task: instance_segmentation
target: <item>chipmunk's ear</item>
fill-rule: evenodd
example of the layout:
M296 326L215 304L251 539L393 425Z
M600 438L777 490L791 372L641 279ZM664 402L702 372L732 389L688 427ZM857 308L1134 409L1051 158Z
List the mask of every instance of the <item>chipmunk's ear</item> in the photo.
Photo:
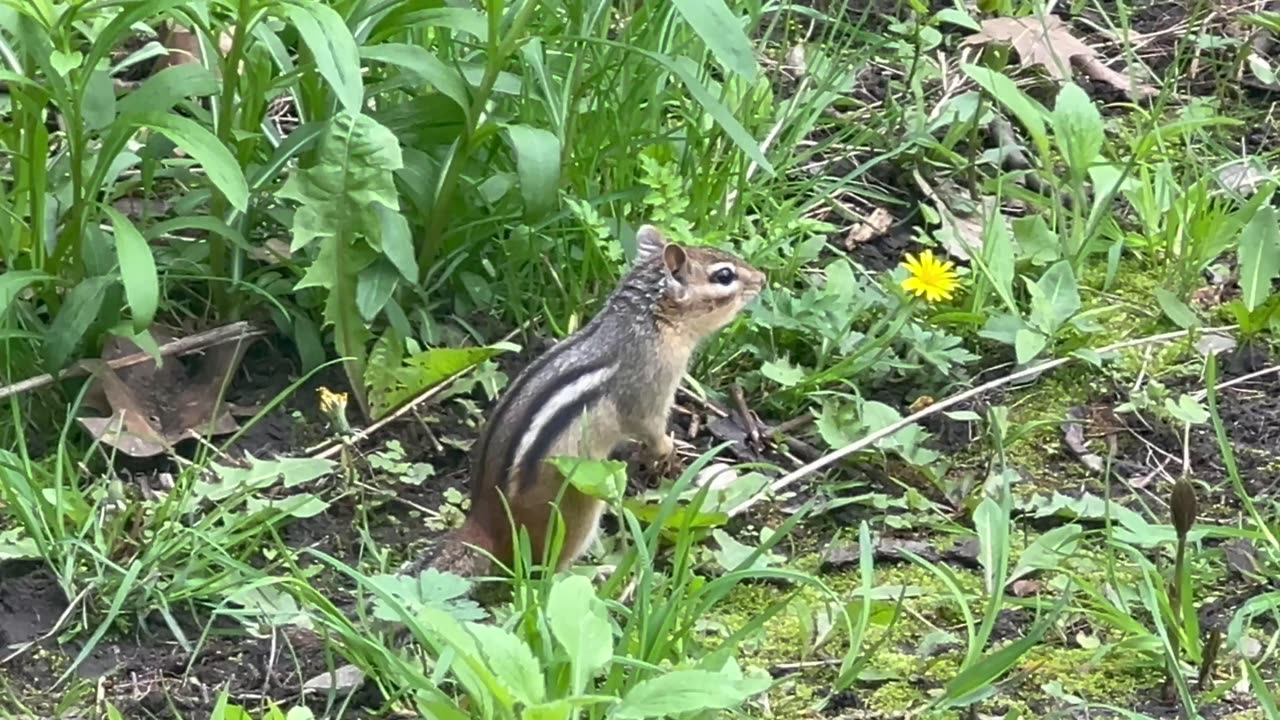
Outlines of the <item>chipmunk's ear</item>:
M640 227L636 232L637 260L645 260L659 256L667 245L667 240L656 227L647 224Z
M680 245L674 244L668 244L664 247L662 255L663 262L670 277L679 283L684 284L686 277L686 268L688 259L685 250Z

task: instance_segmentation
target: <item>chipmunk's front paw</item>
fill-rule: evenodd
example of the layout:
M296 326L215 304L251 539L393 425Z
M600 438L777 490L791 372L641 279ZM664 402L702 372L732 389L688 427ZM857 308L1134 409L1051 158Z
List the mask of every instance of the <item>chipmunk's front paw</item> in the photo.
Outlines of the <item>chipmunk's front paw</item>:
M669 477L677 476L683 469L683 461L677 453L676 443L670 435L663 435L660 441L649 449L650 463L655 473Z

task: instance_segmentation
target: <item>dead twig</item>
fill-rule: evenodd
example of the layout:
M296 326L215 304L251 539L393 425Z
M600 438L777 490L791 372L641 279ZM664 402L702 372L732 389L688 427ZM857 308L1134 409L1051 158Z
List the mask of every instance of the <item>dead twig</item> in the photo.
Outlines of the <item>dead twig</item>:
M730 392L743 423L744 428L755 449L760 450L762 446L759 429L749 408L741 388L735 383L730 388Z
M730 517L738 516L771 494L775 494L798 480L826 467L847 456L872 446L876 443L925 418L993 390L1022 380L1036 377L1046 372L1071 362L1076 356L1068 356L1039 363L948 397L803 466L783 476L727 512ZM1130 348L1182 339L1190 335L1194 331L1182 330L1121 342L1099 349L1097 353L1102 355ZM1237 328L1236 324L1223 327L1204 329L1204 335L1225 334Z
M1276 374L1280 374L1280 365L1276 365L1246 374L1236 378L1218 383L1214 388L1215 392L1225 389L1269 375ZM1208 390L1199 390L1190 395L1198 401L1204 401L1208 394Z
M112 370L116 370L153 360L153 355L143 351L105 362L98 360L82 360L57 373L40 375L0 388L0 400L47 386L61 380L88 375L103 364ZM251 325L248 321L241 321L174 340L158 347L160 357L183 355L229 342L264 336L265 330Z

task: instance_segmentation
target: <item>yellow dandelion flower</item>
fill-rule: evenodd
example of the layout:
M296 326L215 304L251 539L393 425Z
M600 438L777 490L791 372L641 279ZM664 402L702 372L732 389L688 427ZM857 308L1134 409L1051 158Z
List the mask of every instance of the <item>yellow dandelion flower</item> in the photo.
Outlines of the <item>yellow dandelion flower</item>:
M907 253L902 265L910 275L901 282L903 290L924 298L930 303L952 299L955 291L959 285L959 280L954 268L954 263L950 261L943 261L935 257L932 251L926 249L917 257Z
M318 391L320 408L323 413L328 416L341 432L346 432L350 429L346 416L347 393L336 393L323 385Z

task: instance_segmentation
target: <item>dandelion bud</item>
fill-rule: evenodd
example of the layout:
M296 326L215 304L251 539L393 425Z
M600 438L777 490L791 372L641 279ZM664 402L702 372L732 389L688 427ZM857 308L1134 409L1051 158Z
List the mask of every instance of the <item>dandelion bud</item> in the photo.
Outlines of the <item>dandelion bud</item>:
M1174 484L1171 494L1170 508L1172 523L1179 537L1184 539L1195 522L1197 514L1197 497L1193 486L1185 477L1180 479Z

